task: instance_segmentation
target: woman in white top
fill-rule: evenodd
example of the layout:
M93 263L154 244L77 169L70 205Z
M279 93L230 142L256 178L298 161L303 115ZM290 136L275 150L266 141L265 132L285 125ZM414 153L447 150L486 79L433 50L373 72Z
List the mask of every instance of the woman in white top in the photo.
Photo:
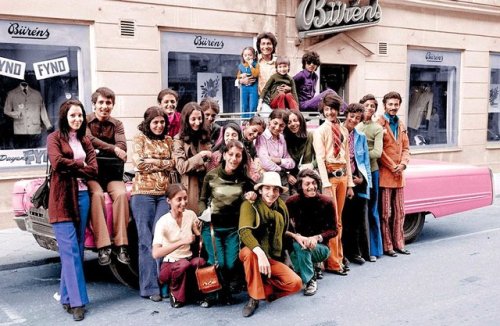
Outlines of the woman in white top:
M198 293L188 293L187 289L196 288L196 285L188 284L188 280L193 280L196 267L205 265L205 260L200 257L194 257L190 247L191 243L195 240L195 236L200 236L200 227L201 223L194 212L186 209L188 199L187 190L182 184L173 184L168 187L166 194L168 202L171 208L170 212L162 216L156 224L154 233L152 253L154 259L158 259L163 258L159 278L160 282L169 285L170 293L170 303L173 308L181 308L187 301L189 295ZM201 301L200 305L204 307L207 305L205 301Z

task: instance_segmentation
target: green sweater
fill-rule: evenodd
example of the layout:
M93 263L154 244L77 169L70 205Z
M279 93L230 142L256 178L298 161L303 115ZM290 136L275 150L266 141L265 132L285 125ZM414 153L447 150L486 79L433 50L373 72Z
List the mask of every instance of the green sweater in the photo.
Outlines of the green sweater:
M368 145L370 161L371 168L371 172L377 171L379 169L377 160L381 157L383 148L383 128L377 122L371 121L367 122L365 121L358 124L359 125L355 128L359 131L363 132L366 136Z
M253 203L247 200L244 201L240 208L239 233L241 242L251 250L258 246L265 252L268 257L281 261L283 260L283 256L285 244L285 233L288 229L289 223L289 215L284 201L279 197L273 207L269 207L259 198Z
M242 173L232 175L228 175L224 170L220 164L218 167L207 173L204 179L198 204L200 213L206 209L209 202L212 209L212 224L216 227L233 227L237 229L239 217L239 208L243 200L243 195L247 192L253 190L253 182Z
M298 97L294 80L290 75L280 75L279 73L275 73L270 77L262 91L260 96L261 100L266 98L268 91L271 95L271 100L275 98L278 93L277 88L283 84L291 87L291 93L297 102L298 104Z

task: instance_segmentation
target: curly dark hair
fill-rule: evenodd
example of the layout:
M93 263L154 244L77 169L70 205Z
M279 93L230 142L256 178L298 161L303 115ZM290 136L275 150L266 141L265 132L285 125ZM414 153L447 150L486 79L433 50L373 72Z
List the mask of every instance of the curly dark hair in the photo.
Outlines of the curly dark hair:
M350 113L361 113L361 121L365 120L364 119L364 107L362 104L358 103L353 103L349 104L345 112L346 115Z
M317 184L318 193L322 188L322 185L320 176L317 172L311 169L303 169L298 173L297 177L296 188L300 196L304 196L302 185L304 178L309 177L315 180Z
M86 128L87 124L86 119L86 115L83 104L79 100L73 99L69 99L71 100L67 100L61 104L59 112L59 129L61 134L64 139L69 139L69 133L71 130L68 120L68 112L72 106L79 106L82 111L82 115L83 119L81 127L77 131L77 139L82 140L86 133Z
M154 139L159 140L165 139L165 136L168 132L168 126L169 122L167 114L159 107L153 106L147 109L144 114L144 118L142 122L138 125L138 129L147 137L150 139ZM165 121L165 127L161 135L157 135L152 132L150 126L151 121L158 116L164 117Z
M181 112L181 128L179 134L180 139L187 143L194 144L204 144L210 142L210 132L206 128L205 124L205 120L202 108L198 103L194 102L190 102L185 104ZM189 118L194 111L198 111L201 113L202 121L199 130L195 131L190 127Z
M269 39L273 45L273 49L272 53L273 55L276 51L277 44L277 40L273 33L267 32L263 32L258 35L256 41L256 48L258 53L260 54L260 44L262 39Z
M321 64L319 55L314 51L310 51L312 52L307 52L303 55L302 60L302 68L305 69L306 64L309 63L315 64L316 66L320 66L320 64Z
M364 104L366 102L370 100L373 100L375 105L375 109L379 108L378 107L378 102L373 94L367 94L361 98L359 102L360 104Z

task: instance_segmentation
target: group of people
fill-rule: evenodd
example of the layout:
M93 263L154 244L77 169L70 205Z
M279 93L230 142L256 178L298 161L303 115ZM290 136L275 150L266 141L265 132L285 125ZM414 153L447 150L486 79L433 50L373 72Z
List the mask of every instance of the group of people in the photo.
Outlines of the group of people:
M378 103L373 95L366 95L360 102L347 105L332 89L315 96L315 71L320 62L317 54L306 53L303 58L304 71L296 76L290 86L271 83L271 77L284 63L273 56L277 41L271 33L263 33L257 37L257 49L261 56L257 65L247 60L250 73L241 72L238 76L242 89L253 84L263 85L257 104L259 111L266 102L271 108L267 120L248 110L249 119L242 123L230 122L220 126L215 121L220 108L215 100L207 98L200 103L190 102L177 112L178 95L174 90L164 89L158 94L157 105L147 108L133 140L132 162L135 170L130 201L130 210L137 226L140 296L160 302L166 295L162 288L166 285L171 306L177 309L192 300L207 308L216 303L230 304L243 279L250 298L243 308L243 316L250 317L258 307L260 300L272 301L280 297L303 290L305 295L314 295L324 271L347 276L350 262L362 264L367 260L373 262L382 255L408 254L403 237L404 205L403 199L404 173L409 160L409 146L406 128L397 115L402 100L398 93L390 92L383 97L384 114L375 121L374 116ZM76 320L83 320L88 299L82 267L84 233L88 218L95 239L99 264L106 265L114 259L123 264L129 264L127 229L129 221L129 203L124 182L103 171L128 161L123 124L111 116L116 96L109 88L101 87L92 95L93 113L87 115L80 101L68 100L60 107L59 130L49 135L47 145L52 168L49 210L61 256L61 305ZM193 272L206 264L218 266L222 290L204 296L198 291ZM313 131L308 131L302 111L319 110L326 121ZM111 233L106 228L104 190L109 193L113 202L113 227ZM241 57L255 57L255 52L246 47ZM202 248L195 249L198 237L202 239ZM345 123L339 121L340 112L345 112ZM297 104L288 95L298 93Z

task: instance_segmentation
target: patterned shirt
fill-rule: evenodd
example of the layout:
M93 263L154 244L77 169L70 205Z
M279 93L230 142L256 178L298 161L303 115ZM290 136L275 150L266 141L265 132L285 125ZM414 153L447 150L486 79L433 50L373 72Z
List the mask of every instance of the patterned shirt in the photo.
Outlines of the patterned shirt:
M133 161L136 172L133 180L132 195L136 194L155 195L164 195L168 185L168 171L174 170L175 164L172 155L172 141L170 137L164 140L151 139L142 133L138 133L134 138L133 150L134 148ZM154 159L154 162L145 162L147 159Z

